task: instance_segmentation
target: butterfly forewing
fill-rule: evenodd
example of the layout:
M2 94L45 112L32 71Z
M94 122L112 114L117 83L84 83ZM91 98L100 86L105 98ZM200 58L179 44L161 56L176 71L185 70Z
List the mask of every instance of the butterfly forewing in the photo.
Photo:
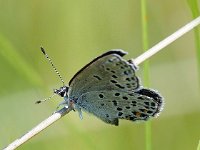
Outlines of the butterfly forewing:
M126 53L122 51L110 51L106 53L97 58L87 65L77 74L75 76L70 82L69 93L69 97L78 97L85 93L93 91L106 90L114 90L127 91L134 90L139 88L139 81L137 77L135 75L135 65L131 64L125 60L121 57Z

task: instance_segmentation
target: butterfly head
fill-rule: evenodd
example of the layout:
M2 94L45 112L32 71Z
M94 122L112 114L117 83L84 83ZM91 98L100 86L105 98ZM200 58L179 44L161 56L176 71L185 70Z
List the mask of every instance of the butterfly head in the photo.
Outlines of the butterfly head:
M60 87L60 89L56 89L55 88L54 93L62 97L68 96L67 95L69 87L65 86L61 86L63 87Z

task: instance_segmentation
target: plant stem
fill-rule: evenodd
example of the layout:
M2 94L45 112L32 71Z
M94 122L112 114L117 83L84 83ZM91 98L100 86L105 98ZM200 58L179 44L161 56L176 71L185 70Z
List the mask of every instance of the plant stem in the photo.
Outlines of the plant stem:
M133 63L134 61L135 65L138 65L152 56L170 44L188 32L192 30L192 29L200 24L200 16L198 17L187 24L179 29L175 32L157 44L151 48L147 51L142 54L135 59L133 59Z
M68 108L65 107L63 108L52 115L43 121L28 132L24 135L18 139L17 139L10 144L2 150L11 150L15 149L21 145L26 142L33 137L49 126L51 125L59 119L68 113L72 110L72 107L68 107Z
M142 39L143 47L143 51L146 51L147 50L149 46L148 39L148 26L147 11L146 0L141 0L141 18L142 24L141 22L142 26ZM152 132L151 121L147 121L149 122L146 122L145 127L145 142L146 150L151 150L152 148ZM144 85L148 87L150 83L149 80L149 61L147 60L144 64L144 71L143 75L144 79Z

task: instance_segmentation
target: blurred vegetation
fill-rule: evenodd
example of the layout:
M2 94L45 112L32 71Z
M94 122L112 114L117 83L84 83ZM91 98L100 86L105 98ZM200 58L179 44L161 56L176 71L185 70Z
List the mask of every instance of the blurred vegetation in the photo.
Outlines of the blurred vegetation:
M199 28L195 28L194 31L195 43L197 55L196 59L197 58L198 71L199 85L200 88L200 35ZM191 10L193 18L195 18L199 16L200 16L200 12L198 4L198 0L187 0L188 2L188 4Z
M41 44L52 58L55 64L67 83L73 75L83 66L95 57L108 50L118 48L126 50L130 54L125 58L132 58L136 57L142 53L141 6L140 1L100 0L76 1L68 0L46 1L32 0L28 1L22 0L0 0L0 66L1 70L0 79L0 109L1 113L0 118L1 123L0 128L0 149L26 132L44 119L52 113L61 99L57 97L47 103L39 105L33 104L36 100L44 98L52 94L52 89L63 86L54 72L41 53L39 48ZM159 117L152 120L152 144L154 150L167 150L172 149L179 150L197 149L197 144L200 138L200 132L199 128L200 122L200 97L198 85L198 75L197 58L194 34L191 32L169 46L164 50L150 59L149 77L151 82L151 88L159 90L165 99L165 106L163 111ZM29 141L20 148L24 150L39 149L75 149L77 150L110 149L108 150L131 149L141 150L145 149L145 123L133 123L129 121L120 121L120 126L116 127L108 125L88 114L83 114L84 119L80 120L76 112L72 112L59 121ZM177 1L179 0L159 1L152 0L147 2L147 9L149 28L149 46L152 46L185 24L192 19L191 11L187 1ZM143 82L143 65L142 63L137 73Z

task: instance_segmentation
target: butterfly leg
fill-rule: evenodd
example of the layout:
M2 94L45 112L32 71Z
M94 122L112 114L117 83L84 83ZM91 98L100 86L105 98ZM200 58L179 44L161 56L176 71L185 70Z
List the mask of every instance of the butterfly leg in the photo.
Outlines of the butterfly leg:
M75 109L78 111L80 119L82 120L83 118L81 108L79 106L75 105Z
M60 107L60 106L64 105L68 106L69 105L65 102L67 101L63 101L61 102L60 102L56 109L57 111Z
M60 107L60 106L64 105L68 107L69 105L69 101L67 96L64 96L64 101L60 102L56 109L57 111Z

